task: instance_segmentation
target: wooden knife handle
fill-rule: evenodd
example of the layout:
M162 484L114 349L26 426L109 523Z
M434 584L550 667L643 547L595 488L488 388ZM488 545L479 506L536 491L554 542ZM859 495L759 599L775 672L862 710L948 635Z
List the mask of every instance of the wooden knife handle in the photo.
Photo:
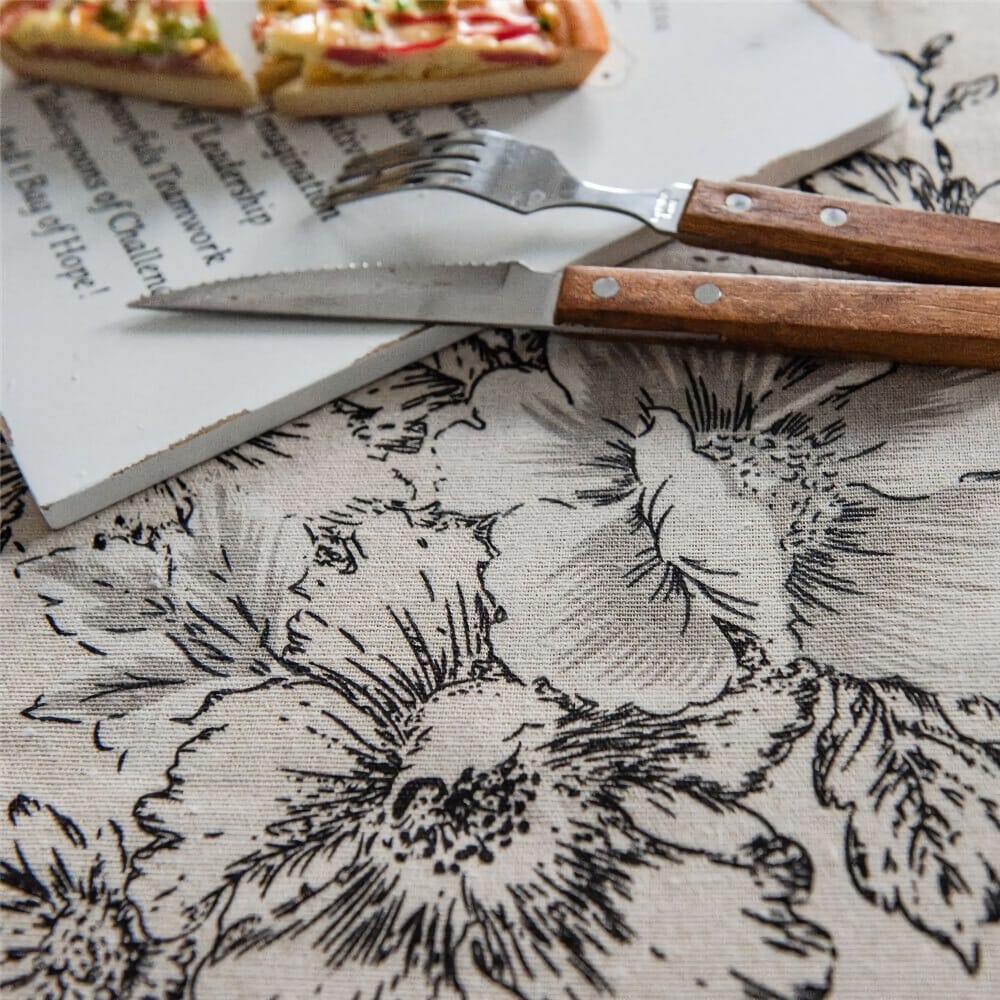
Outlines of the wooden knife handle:
M727 183L699 180L694 185L678 225L678 238L686 244L818 265L853 272L903 280L982 285L1000 285L1000 223L845 200L741 182Z
M554 314L556 324L595 328L593 336L616 336L607 330L647 331L644 336L627 335L627 339L652 340L677 332L704 334L726 345L799 353L883 359L923 364L1000 368L1000 288L963 287L883 282L582 266L566 267Z

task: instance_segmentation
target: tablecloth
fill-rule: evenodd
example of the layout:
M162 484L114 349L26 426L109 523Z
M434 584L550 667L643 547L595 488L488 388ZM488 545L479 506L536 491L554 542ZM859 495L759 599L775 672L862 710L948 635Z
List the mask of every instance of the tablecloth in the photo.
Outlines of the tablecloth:
M1000 374L658 346L613 345L512 330L487 330L77 525L46 529L5 447L3 455L2 697L2 994L27 998L378 998L997 997L1000 988ZM932 211L1000 219L1000 7L995 3L826 4L830 15L881 49L910 86L906 122L885 142L800 182L808 190ZM672 245L643 260L667 266L785 272L796 268Z

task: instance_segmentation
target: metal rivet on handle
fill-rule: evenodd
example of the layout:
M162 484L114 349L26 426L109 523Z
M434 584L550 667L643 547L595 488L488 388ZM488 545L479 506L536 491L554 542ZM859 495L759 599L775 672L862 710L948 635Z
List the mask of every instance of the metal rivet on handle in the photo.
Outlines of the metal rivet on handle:
M620 288L618 281L611 277L605 276L596 279L592 285L592 292L597 296L603 298L609 298L614 296L619 292Z
M738 192L733 192L728 195L725 200L725 205L731 210L737 212L743 212L747 211L752 207L753 203L752 199L746 194Z
M716 284L710 283L705 283L696 287L694 291L694 297L699 303L709 305L719 301L722 297L722 291Z
M838 207L829 206L822 209L819 216L822 223L831 227L838 227L843 225L847 222L848 216L847 212L843 209Z

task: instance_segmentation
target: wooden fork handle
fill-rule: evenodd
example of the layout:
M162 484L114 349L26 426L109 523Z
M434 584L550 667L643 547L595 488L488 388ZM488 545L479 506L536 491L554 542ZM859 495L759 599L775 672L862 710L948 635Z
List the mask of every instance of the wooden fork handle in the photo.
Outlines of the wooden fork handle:
M678 239L692 245L818 265L853 272L902 280L981 285L1000 285L1000 223L831 198L825 196L739 182L727 183L699 180L694 185L678 225Z
M1000 368L1000 289L883 282L582 266L572 266L565 269L554 314L555 324L594 329L594 336L609 337L608 330L644 331L643 335L628 334L625 339L656 340L678 332L698 334L725 345L808 354L872 358L923 364Z

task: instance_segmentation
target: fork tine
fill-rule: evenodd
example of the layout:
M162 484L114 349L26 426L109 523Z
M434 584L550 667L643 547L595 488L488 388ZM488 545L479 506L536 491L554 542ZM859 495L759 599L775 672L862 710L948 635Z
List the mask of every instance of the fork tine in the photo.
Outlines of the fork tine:
M473 166L468 159L456 158L443 158L437 159L430 158L401 165L384 170L372 175L371 180L377 182L381 181L404 180L408 176L429 173L446 173L464 176L472 176L474 172Z
M410 173L387 181L380 176L366 182L348 187L332 189L324 203L324 208L335 207L379 195L416 188L425 189L448 189L468 190L462 185L463 177L454 173L429 171L425 173Z
M372 154L361 154L350 159L342 166L342 173L353 173L375 172L386 166L391 166L399 162L403 162L430 150L434 143L440 139L440 135L429 136L400 143L384 148Z
M472 131L464 132L438 133L420 139L401 143L374 153L355 157L345 163L338 178L338 182L363 174L374 173L387 168L418 160L432 158L443 155L454 156L458 155L475 159L485 141L474 135Z
M345 165L334 182L338 184L369 176L375 176L390 171L410 169L419 169L422 165L443 162L451 163L460 161L470 166L479 158L478 152L472 148L456 147L437 151L431 150L414 150L409 156L401 152L395 159L386 158L374 165L366 161L353 161Z
M328 191L325 205L334 206L373 195L414 187L437 187L462 188L475 173L467 159L429 159L395 167L362 177L355 182L333 187Z
M346 187L354 187L365 184L400 183L410 176L418 174L434 173L445 174L458 174L464 177L472 177L473 167L469 160L445 158L439 159L428 158L424 160L415 160L410 163L401 163L397 166L387 168L371 174L358 174L353 178L354 184L339 185L330 189L332 194Z

